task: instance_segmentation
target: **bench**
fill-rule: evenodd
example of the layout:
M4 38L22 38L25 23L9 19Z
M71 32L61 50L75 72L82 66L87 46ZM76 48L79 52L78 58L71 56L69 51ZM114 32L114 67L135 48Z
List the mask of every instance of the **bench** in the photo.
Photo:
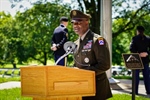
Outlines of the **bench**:
M20 76L20 69L6 68L1 68L0 70L0 74L2 77L9 76L13 77L16 76Z

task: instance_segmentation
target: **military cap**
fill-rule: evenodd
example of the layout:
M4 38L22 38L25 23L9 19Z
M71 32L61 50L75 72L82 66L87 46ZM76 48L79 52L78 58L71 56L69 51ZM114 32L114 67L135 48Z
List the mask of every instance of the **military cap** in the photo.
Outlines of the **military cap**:
M60 18L60 22L63 21L68 22L68 17L63 16L63 17Z
M85 14L82 12L78 10L73 10L70 12L70 16L71 20L77 20L88 19L88 21L91 17L89 14Z

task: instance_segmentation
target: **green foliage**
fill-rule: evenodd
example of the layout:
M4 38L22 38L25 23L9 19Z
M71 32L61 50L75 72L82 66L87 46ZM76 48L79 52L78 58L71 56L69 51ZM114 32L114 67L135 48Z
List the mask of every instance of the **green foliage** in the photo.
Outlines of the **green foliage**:
M112 58L112 64L115 65L115 64L120 65L125 65L123 62L122 53L130 53L129 48L130 41L129 36L128 34L124 33L120 34L118 34L120 35L115 38L113 38L112 49L113 53L112 51L112 56L113 60Z
M3 65L5 64L5 62L7 54L8 49L7 46L8 48L8 44L10 41L8 40L11 38L7 36L10 34L11 34L12 26L12 21L13 23L12 19L13 20L10 14L7 15L3 12L1 12L0 15L0 24L1 22L0 27L0 41L1 39L0 44L1 46L0 51L0 64Z

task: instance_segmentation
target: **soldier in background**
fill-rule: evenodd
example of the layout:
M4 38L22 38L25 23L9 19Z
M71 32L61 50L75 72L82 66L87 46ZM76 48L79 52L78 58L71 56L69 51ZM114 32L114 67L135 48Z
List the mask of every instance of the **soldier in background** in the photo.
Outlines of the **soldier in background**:
M145 69L142 69L143 76L146 92L148 94L150 94L150 78L149 63L150 47L150 37L146 36L144 33L145 30L143 26L137 26L136 33L137 33L136 36L133 37L130 45L130 51L133 53L139 53L140 58L141 57L144 68ZM140 71L138 68L135 72L136 76L135 83L136 84L135 88L135 92L138 96L139 79L140 81L139 76Z
M70 14L71 20L73 27L74 31L79 37L75 42L77 46L77 48L75 52L74 53L74 66L81 69L90 70L95 71L96 77L95 75L96 83L96 92L95 96L93 96L83 97L82 100L106 100L111 97L112 97L112 94L110 86L106 73L107 70L110 69L110 57L108 45L106 40L101 36L97 34L96 34L89 29L89 20L91 16L87 14L85 14L78 10L72 10Z
M66 52L63 47L64 43L66 43L68 40L68 28L67 30L68 22L68 18L66 17L61 17L60 20L60 25L57 27L55 29L53 33L52 40L51 44L53 45L50 47L53 52L54 50L54 58L55 62L63 55L66 53ZM66 65L66 57L64 58L63 59L59 61L57 65L67 66Z

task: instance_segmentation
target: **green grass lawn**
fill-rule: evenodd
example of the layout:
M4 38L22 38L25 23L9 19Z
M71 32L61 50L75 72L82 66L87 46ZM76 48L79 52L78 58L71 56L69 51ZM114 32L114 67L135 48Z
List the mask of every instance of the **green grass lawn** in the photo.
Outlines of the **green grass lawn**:
M13 89L8 89L0 90L0 100L32 100L32 98L30 97L25 97L21 96L21 89L19 88L11 88ZM132 96L128 94L113 94L113 97L107 100L132 100ZM150 100L150 98L146 98L141 96L136 96L136 98L134 99L139 100Z
M0 83L2 83L12 81L20 81L20 76L16 77L8 77L6 78L0 77ZM0 98L0 100L1 100L1 99Z
M19 88L11 88L13 89L8 89L0 90L0 100L32 100L32 98L28 97L22 97L21 94L21 89Z
M132 95L128 94L113 94L113 97L107 100L132 100ZM135 100L150 100L150 98L148 98L141 96L135 96Z
M35 65L43 65L38 63L39 62L33 61L28 63L22 64L17 64L16 67L19 68L24 66ZM13 68L13 65L11 64L7 64L3 66L1 65L0 64L0 68ZM53 60L48 60L47 63L47 65L54 65L55 64Z

